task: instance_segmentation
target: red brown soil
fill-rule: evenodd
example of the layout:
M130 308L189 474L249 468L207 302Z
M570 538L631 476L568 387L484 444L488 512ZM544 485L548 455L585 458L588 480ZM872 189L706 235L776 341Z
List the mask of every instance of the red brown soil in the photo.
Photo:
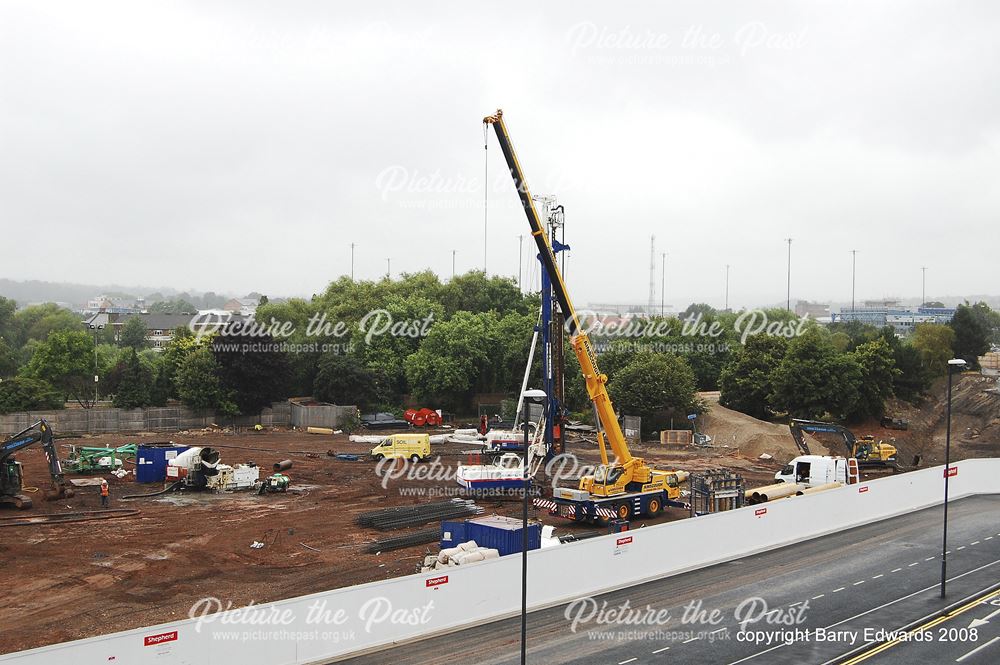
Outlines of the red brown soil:
M382 533L354 525L356 514L376 508L440 500L400 495L400 487L455 490L455 481L393 481L388 490L382 487L370 461L338 461L326 451L366 453L372 445L349 442L346 436L319 436L289 430L262 433L199 432L144 436L108 435L59 442L113 447L128 442L172 440L182 444L218 447L225 463L236 464L252 460L262 466L262 478L275 461L292 458L292 489L287 493L262 496L247 492L218 494L182 493L147 499L121 500L122 495L150 492L160 487L136 484L131 473L123 481L109 475L113 507L140 508L141 514L120 519L70 524L3 528L0 548L8 573L0 624L6 628L0 652L14 651L183 618L196 600L210 595L236 607L252 602L261 603L413 573L432 543L377 555L364 553L365 543L401 532ZM634 451L665 468L699 469L725 466L740 470L746 478L762 482L774 474L775 466L739 458L733 451L667 449L657 444L637 446ZM4 517L99 509L98 487L77 487L73 499L45 503L38 492L33 494L34 506L26 511L4 511ZM43 452L35 446L18 454L25 471L25 486L48 487ZM567 446L589 464L598 460L595 444L578 439ZM519 503L480 501L486 512L519 515ZM539 512L534 515L557 525L557 534L590 529ZM651 523L685 518L686 512L672 508ZM254 540L266 543L262 550L249 547ZM442 446L454 454L468 447Z

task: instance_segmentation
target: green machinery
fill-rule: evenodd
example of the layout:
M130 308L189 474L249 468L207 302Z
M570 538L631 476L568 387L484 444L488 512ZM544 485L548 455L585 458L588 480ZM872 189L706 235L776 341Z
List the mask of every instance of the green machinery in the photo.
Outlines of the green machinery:
M86 447L72 445L68 446L69 450L65 465L68 470L75 473L83 474L102 473L116 470L122 467L126 459L131 458L134 462L137 452L137 444L126 444L116 448L100 447Z
M264 480L261 484L258 490L258 494L262 495L266 493L279 493L286 492L290 483L290 477L282 473L275 473Z

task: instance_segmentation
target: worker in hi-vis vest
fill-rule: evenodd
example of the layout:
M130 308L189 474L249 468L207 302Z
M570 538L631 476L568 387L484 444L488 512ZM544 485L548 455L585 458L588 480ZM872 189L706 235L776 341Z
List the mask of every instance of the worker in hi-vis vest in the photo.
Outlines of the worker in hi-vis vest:
M106 479L103 479L100 486L101 506L104 507L108 507L109 505L110 492L109 485Z

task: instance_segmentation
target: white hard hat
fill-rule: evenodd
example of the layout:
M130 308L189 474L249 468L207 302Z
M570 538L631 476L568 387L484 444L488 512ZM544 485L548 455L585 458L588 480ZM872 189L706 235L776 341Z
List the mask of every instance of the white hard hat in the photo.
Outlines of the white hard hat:
M108 481L106 479L102 479L101 482L102 486L104 484L108 484Z

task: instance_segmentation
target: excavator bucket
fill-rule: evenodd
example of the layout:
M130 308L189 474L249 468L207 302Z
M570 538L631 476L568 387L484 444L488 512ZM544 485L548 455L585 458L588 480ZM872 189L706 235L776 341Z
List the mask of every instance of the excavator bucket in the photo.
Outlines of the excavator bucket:
M52 488L44 492L44 497L46 501L54 501L71 498L74 496L74 491L72 488L65 485L53 485Z

